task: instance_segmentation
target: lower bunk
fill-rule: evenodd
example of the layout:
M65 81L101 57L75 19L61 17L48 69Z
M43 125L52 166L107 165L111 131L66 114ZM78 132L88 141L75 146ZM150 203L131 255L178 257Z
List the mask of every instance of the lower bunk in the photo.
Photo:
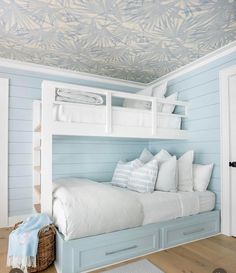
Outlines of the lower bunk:
M131 228L119 231L77 239L66 241L61 233L57 231L57 249L55 265L58 273L77 273L90 271L96 268L119 262L128 259L165 249L171 247L184 243L212 236L218 234L220 231L220 213L217 209L213 211L206 212L195 215L182 217L177 219L161 222L154 224L149 224L134 228Z

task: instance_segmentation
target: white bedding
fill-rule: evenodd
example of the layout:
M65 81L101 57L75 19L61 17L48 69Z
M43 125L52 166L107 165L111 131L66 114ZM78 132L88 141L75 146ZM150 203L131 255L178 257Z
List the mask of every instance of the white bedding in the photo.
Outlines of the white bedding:
M82 123L101 124L99 125L105 124L106 120L106 115L105 106L101 105L100 106L92 105L75 104L75 105L68 104L56 105L55 103L53 110L53 117L55 121ZM112 106L112 111L113 125L125 126L134 127L145 127L150 128L152 125L151 110L144 110L128 108ZM168 114L162 113L158 113L157 118L157 128L176 129L180 129L181 125L181 118L176 116L172 116Z
M213 210L215 206L215 194L209 191L203 192L176 192L178 193L169 192L155 191L151 194L143 194L132 192L132 193L141 203L143 207L144 216L143 225L152 223L156 223L161 221L165 221L178 218L179 217L194 215L199 213Z
M175 193L156 191L153 193L139 193L113 186L109 183L99 183L88 180L73 178L60 179L54 190L54 195L53 214L55 223L64 236L66 240L105 233L128 228L175 219L179 217L187 216L196 214L214 209L215 203L215 194L209 191L205 192L179 192Z
M54 220L59 229L65 235L65 240L100 234L133 227L140 226L143 221L143 213L142 206L135 196L125 192L120 191L118 187L109 187L103 183L99 183L84 179L70 178L68 179L59 179L58 184L54 184L53 198L54 196L53 212Z

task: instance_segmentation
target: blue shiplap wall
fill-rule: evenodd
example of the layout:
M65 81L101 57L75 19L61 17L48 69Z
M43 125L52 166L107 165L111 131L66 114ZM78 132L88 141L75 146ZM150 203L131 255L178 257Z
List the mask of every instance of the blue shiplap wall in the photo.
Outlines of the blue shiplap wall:
M172 80L168 83L168 94L178 91L180 100L187 100L189 103L189 117L183 124L183 128L188 129L190 133L190 138L186 141L150 141L149 146L152 151L155 152L163 148L178 156L191 149L195 150L195 162L201 164L205 164L213 162L215 165L210 185L210 189L216 193L217 197L216 207L220 209L220 124L219 85L219 71L222 69L230 66L236 64L236 52L204 66L189 73L176 78Z
M217 207L220 207L220 173L219 166L220 162L219 123L219 79L218 74L221 69L236 64L236 54L232 54L196 70L170 81L168 85L168 92L171 93L175 91L179 91L179 99L188 100L190 104L189 111L189 118L182 126L190 131L190 139L187 141L149 141L149 147L155 153L163 147L174 154L180 155L184 152L190 149L195 149L195 162L206 164L212 162L216 163L213 176L210 187L213 191L217 193ZM10 216L26 214L32 212L32 157L31 153L32 145L32 100L41 98L41 83L43 79L69 82L120 90L134 92L138 89L119 86L105 85L101 83L78 80L52 76L39 75L39 74L3 68L0 67L0 77L6 77L10 79L9 136L9 200ZM131 159L137 156L144 147L148 145L148 141L109 139L87 138L73 138L55 138L53 146L53 161L54 165L53 170L55 178L70 175L78 175L103 181L111 178L113 168L118 159L122 158Z
M127 140L103 138L104 139L96 138L88 138L68 137L64 138L56 137L53 144L53 174L54 178L66 177L70 176L83 177L93 179L97 181L111 181L113 171L119 159L120 160L131 160L138 157L143 149L148 146L148 140Z
M41 82L46 79L50 80L68 82L130 92L136 92L138 89L125 86L114 85L101 83L94 81L89 81L51 76L42 75L35 73L3 68L0 67L0 77L5 77L10 79L10 94L9 117L9 216L28 214L32 212L32 104L33 100L41 98ZM54 153L53 157L54 167L54 172L56 177L70 174L75 174L97 178L100 180L109 179L111 175L111 168L113 168L116 160L123 156L129 158L135 157L148 142L138 141L134 143L124 140L119 140L109 141L111 140L67 138L69 139L56 138L54 142Z

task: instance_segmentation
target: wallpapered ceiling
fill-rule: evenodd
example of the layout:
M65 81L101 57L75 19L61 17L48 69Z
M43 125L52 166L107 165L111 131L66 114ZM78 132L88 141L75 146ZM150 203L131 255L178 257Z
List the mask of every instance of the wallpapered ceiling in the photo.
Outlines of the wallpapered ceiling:
M80 71L143 82L148 82L180 67L235 40L236 36L236 0L132 0L128 1L118 0L0 0L0 56L2 57Z

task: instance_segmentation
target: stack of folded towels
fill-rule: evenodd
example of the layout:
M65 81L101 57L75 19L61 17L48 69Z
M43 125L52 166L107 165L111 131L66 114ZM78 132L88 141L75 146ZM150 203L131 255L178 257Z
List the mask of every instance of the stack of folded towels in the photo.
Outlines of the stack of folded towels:
M39 230L48 225L52 223L49 217L45 214L35 214L29 218L21 224L20 224L18 228L12 231L9 237L8 253L7 262L7 266L10 266L14 268L18 268L22 270L27 273L27 267L36 267L36 258L38 246L38 234Z

